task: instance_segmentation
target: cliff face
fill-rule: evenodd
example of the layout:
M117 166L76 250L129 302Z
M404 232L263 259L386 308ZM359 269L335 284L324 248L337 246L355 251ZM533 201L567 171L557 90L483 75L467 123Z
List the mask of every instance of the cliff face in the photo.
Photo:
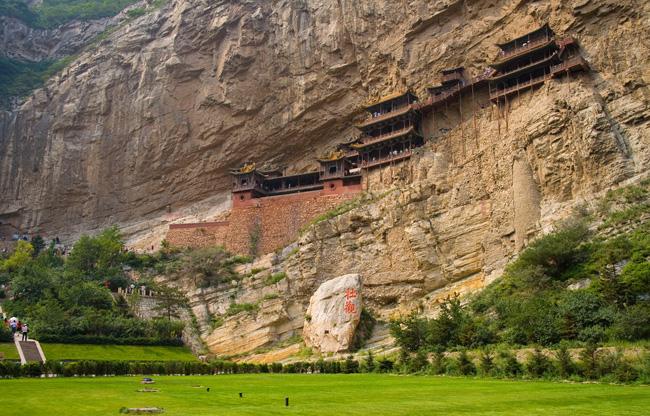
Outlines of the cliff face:
M371 1L172 1L162 10L126 24L32 95L17 112L3 114L0 120L0 218L15 225L68 236L114 224L155 223L196 202L228 192L229 182L226 169L246 159L271 160L300 167L310 162L314 154L351 133L351 122L365 98L408 85L419 91L437 78L437 70L462 63L476 73L497 53L494 44L548 21L558 31L577 35L594 69L594 100L608 107L604 126L615 131L623 127L610 103L617 98L642 107L648 78L647 3L603 0L563 2L488 1L415 1L408 4ZM633 169L644 156L630 153ZM621 140L642 140L620 132Z

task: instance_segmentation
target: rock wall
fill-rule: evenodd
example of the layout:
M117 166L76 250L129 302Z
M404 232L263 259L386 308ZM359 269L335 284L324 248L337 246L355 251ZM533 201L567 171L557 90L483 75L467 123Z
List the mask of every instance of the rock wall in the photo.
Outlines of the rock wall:
M198 248L214 246L225 246L230 224L227 220L220 222L211 222L183 224L171 224L165 238L170 245L174 247L183 247Z
M80 54L78 59L32 96L15 112L0 115L0 219L24 229L37 229L67 238L117 223L126 226L131 234L161 223L184 208L229 190L228 169L245 160L267 160L303 169L311 163L313 156L352 134L352 124L364 99L410 86L424 96L424 87L436 80L440 69L463 64L476 75L496 55L496 43L523 33L547 20L558 33L576 35L595 71L592 98L607 109L600 127L617 130L622 109L644 105L648 71L648 3L628 0L523 1L519 0L433 1L418 0L407 3L370 0L235 1L176 0L159 11L125 24L98 45ZM643 141L643 135L619 133L619 145ZM636 166L641 166L645 155L629 152ZM589 165L583 166L589 176L597 177ZM440 120L447 122L457 118L450 113Z

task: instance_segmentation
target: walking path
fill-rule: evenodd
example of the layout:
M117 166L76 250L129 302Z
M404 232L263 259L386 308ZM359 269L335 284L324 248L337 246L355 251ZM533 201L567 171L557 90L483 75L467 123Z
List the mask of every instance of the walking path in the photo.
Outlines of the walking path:
M45 363L46 359L39 342L35 340L22 341L22 334L17 333L14 337L14 341L15 345L20 357L21 364L25 364L29 362L36 362Z

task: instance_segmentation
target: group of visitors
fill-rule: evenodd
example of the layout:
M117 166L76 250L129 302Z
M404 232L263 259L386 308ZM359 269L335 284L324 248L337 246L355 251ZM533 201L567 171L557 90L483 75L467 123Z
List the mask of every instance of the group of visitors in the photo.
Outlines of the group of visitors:
M28 336L29 328L27 324L22 322L15 317L12 317L8 319L5 318L4 321L5 326L8 326L11 330L12 334L15 339L16 333L22 334L21 341L28 341Z

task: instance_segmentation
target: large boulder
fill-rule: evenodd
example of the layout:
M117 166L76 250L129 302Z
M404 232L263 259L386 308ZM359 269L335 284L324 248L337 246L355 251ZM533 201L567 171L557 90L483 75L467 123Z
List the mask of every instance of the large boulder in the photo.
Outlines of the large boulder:
M306 345L324 353L330 352L334 353L348 351L352 342L360 319L362 306L361 291L361 280L359 274L347 274L324 282L313 295L310 300L310 304L306 314L303 335Z

